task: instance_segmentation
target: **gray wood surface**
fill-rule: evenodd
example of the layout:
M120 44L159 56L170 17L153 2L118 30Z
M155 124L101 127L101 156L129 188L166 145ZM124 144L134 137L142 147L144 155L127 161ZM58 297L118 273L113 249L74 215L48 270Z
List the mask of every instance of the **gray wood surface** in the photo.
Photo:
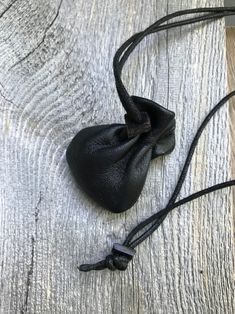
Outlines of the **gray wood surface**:
M153 162L142 194L137 204L126 213L118 215L109 214L86 197L77 187L69 171L65 158L65 150L72 137L83 127L101 123L122 122L124 113L116 94L112 71L112 57L122 42L135 32L141 30L165 14L184 8L224 5L222 0L176 0L172 1L148 0L88 0L84 1L66 0L2 0L0 4L0 227L0 314L22 313L98 313L102 314L111 313L171 314L178 313L234 313L234 285L233 281L234 255L232 237L232 190L228 189L203 198L172 212L155 234L138 248L136 258L125 273L107 271L86 273L81 273L76 269L79 263L97 261L109 253L113 242L122 241L130 229L143 219L163 207L173 190L192 138L205 115L227 92L225 37L224 20L188 27L150 36L135 52L126 67L125 80L133 93L150 98L175 111L177 116L176 149L170 156ZM185 196L202 188L230 178L228 105L212 120L201 141L181 194Z

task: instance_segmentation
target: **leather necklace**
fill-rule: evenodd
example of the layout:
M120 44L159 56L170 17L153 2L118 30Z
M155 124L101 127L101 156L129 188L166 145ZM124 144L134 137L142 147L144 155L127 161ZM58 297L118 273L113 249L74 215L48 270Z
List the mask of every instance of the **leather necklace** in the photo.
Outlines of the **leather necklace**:
M160 19L143 31L135 34L126 41L116 52L113 62L113 68L117 91L121 102L126 112L125 117L125 124L112 124L89 127L81 130L73 139L68 147L66 155L69 166L78 184L82 190L101 206L116 214L122 212L133 206L139 197L144 185L151 160L170 153L175 149L175 113L152 101L141 97L129 95L121 79L122 69L129 56L135 48L147 35L172 28L208 20L213 20L230 15L235 15L235 7L215 7L213 8L200 8L175 12ZM202 196L220 189L235 185L235 180L227 181L202 190L180 200L176 201L183 184L199 139L204 129L214 115L231 97L235 96L235 90L219 102L207 115L198 130L192 142L184 165L174 191L166 207L143 221L130 232L123 244L114 244L111 254L101 261L94 264L85 264L78 267L82 271L99 270L107 268L111 270L125 270L135 254L135 247L145 240L159 227L171 210ZM175 18L195 13L195 17L173 22L165 23Z

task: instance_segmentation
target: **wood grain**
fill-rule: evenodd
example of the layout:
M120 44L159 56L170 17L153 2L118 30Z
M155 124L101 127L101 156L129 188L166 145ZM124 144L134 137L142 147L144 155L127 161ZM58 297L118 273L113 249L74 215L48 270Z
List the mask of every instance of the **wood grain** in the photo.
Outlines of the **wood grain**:
M205 115L227 92L225 37L224 20L181 28L148 37L134 53L126 69L125 79L131 92L154 100L176 112L177 120L177 147L170 156L153 162L142 194L137 204L125 214L115 215L108 213L90 200L78 189L69 171L65 158L65 151L72 137L83 127L101 123L122 122L124 113L115 90L112 68L113 55L122 42L135 32L143 29L160 17L177 10L194 7L224 5L222 0L163 1L145 0L82 1L68 0L9 0L0 2L0 229L0 313L57 313L115 313L168 314L183 313L235 313L234 300L232 226L232 189L221 191L196 201L173 212L155 234L139 247L132 265L125 273L107 271L86 273L80 273L77 269L78 263L97 261L109 253L113 242L122 241L130 229L143 219L163 207L173 190L192 138ZM201 141L181 194L183 196L205 187L230 178L229 123L227 105L212 121Z

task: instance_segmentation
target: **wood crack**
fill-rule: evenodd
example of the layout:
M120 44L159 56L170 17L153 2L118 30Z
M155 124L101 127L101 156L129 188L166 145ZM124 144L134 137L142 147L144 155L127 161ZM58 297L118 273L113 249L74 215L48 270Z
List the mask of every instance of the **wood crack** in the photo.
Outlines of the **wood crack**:
M2 18L5 14L5 12L6 14L8 10L12 8L11 7L19 0L13 0L12 3L7 6L5 10L1 13L0 14L0 18Z
M28 311L28 307L29 293L31 284L35 261L35 249L37 238L37 226L39 218L40 206L39 206L42 200L42 196L40 191L40 194L39 199L35 208L34 217L36 218L34 219L35 225L35 235L32 235L31 238L31 257L29 269L27 273L26 287L25 298L24 303L21 309L21 314L26 314Z
M13 65L8 69L11 70L23 62L35 52L44 42L46 38L48 32L52 26L53 26L59 15L60 11L63 1L64 0L60 0L60 2L56 12L55 16L48 26L47 26L45 30L42 38L38 44L22 58L19 60Z
M14 104L14 102L10 99L5 96L2 91L1 89L0 92L0 96L7 102L13 105L14 106L16 106L16 104ZM0 86L2 87L3 90L5 88L3 86L0 82Z
M21 314L23 314L27 313L28 307L29 289L30 289L31 281L33 273L34 263L35 245L35 239L33 235L31 238L31 261L29 269L27 275L26 290L25 294L25 298L24 305L23 305L21 310Z

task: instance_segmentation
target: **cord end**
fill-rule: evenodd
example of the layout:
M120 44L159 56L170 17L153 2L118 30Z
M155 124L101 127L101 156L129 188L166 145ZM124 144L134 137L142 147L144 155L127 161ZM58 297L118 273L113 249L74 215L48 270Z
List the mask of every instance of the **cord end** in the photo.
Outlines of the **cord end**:
M107 261L103 260L99 262L94 264L82 264L79 266L78 267L79 270L83 272L88 272L94 270L102 270L106 268L106 262Z
M82 265L78 266L79 271L83 272L87 272L93 269L92 268L91 266L93 265L89 264L80 264Z

